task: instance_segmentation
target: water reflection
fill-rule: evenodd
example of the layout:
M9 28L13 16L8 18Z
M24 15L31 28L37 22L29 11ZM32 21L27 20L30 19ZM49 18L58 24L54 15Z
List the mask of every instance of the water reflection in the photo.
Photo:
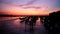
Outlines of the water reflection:
M36 25L32 26L27 24L24 23L26 22L22 22L22 24L20 19L15 17L15 19L10 20L12 19L5 20L0 20L0 28L1 26L0 31L2 34L47 34L47 32L44 27L42 23L40 23L40 18L38 18L37 22L36 20ZM4 18L6 19L8 17Z

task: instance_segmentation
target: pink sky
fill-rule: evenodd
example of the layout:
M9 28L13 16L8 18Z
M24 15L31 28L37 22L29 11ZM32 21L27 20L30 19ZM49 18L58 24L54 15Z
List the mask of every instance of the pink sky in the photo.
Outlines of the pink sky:
M44 7L42 7L38 9L35 8L37 7L31 8L24 8L17 6L10 6L6 5L8 6L2 6L6 8L1 8L0 14L6 14L19 15L47 15L52 11L50 11Z
M60 10L60 4L59 0L1 0L0 3L0 14L6 14L19 15L47 15L52 12L59 10Z

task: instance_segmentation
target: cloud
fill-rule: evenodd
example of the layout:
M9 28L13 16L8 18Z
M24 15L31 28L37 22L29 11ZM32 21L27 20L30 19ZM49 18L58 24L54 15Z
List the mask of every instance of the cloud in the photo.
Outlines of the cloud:
M60 11L60 8L56 8L51 11L57 12L55 11Z
M44 8L36 9L34 8L40 8L38 7L30 7L26 9L21 7L8 5L4 5L2 6L3 8L2 7L0 13L4 14L8 14L17 15L39 15L48 14L47 9L46 12Z

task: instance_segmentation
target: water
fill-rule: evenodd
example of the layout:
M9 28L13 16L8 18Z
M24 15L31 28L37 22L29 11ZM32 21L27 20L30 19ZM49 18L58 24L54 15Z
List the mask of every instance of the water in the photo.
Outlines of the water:
M4 18L6 17L1 18L0 16L0 32L3 34L48 34L48 33L45 29L43 25L40 21L40 19L39 21L40 17L36 22L36 25L33 26L33 30L32 31L30 27L32 27L28 25L23 22L24 23L19 22L22 20L18 19L20 17L16 18L18 17L12 17L15 19L13 19L10 17L8 17ZM9 18L9 19L8 20L8 18ZM5 19L6 19L6 20L5 21Z

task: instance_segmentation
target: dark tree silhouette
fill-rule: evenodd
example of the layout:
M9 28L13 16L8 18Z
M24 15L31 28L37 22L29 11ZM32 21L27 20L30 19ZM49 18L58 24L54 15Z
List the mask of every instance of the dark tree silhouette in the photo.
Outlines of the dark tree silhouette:
M45 19L44 24L45 28L49 31L50 34L60 34L60 11L58 11L56 12L50 13L48 17L46 18Z

